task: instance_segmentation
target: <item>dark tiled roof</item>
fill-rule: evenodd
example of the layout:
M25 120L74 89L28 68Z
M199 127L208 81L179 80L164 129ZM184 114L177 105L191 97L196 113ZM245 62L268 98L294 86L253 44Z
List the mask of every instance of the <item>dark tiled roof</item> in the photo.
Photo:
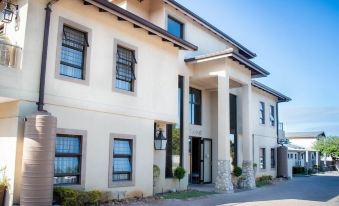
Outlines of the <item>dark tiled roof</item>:
M291 101L291 98L288 97L273 89L261 83L254 80L252 80L252 84L253 86L258 88L275 96L278 98L279 102L286 102Z
M325 132L323 131L316 131L314 132L292 132L286 133L286 137L293 139L294 138L316 138L323 137L325 136Z

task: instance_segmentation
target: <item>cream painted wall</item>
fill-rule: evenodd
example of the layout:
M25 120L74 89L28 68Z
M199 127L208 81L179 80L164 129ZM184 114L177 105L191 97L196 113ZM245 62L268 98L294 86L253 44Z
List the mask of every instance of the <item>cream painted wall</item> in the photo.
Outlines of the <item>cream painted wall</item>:
M106 113L70 108L51 105L46 105L47 110L57 117L58 121L58 128L75 129L87 131L86 168L85 186L86 190L97 189L106 191L121 192L125 191L129 192L136 191L143 191L145 196L152 195L153 187L153 147L153 121L149 120ZM110 133L126 134L131 135L136 135L136 141L135 162L135 168L133 168L135 175L135 186L130 187L108 188L109 162L109 153Z

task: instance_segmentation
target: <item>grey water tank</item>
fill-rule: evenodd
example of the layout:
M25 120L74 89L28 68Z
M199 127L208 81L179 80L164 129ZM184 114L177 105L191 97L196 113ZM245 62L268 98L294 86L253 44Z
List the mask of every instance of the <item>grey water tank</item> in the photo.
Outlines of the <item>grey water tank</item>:
M29 206L52 205L53 193L54 162L55 150L55 140L57 119L47 112L36 112L26 118L24 135L23 156L22 181L21 185L20 204L22 206Z
M288 148L285 146L279 146L277 149L277 177L281 177L288 178L288 158L287 156L288 152Z

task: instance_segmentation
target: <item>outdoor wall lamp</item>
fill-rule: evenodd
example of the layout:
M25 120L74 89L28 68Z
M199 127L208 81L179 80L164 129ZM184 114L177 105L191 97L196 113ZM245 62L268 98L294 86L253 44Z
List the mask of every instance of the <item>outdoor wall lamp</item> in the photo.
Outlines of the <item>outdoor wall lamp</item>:
M163 134L163 132L161 128L160 128L158 129L157 129L154 141L154 146L155 150L166 150L167 140L167 139Z
M7 1L4 1L4 2L6 5L2 11L1 12L1 21L4 23L9 23L11 22L13 18L14 12L17 12L18 10L18 5L12 3Z

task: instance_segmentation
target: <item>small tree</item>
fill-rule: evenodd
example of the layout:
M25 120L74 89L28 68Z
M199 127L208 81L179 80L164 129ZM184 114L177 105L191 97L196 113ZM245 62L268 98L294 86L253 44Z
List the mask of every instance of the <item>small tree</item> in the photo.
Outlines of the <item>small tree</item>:
M328 155L332 157L333 161L339 160L339 137L337 136L331 136L327 137L324 137L319 139L314 143L313 148L320 151L323 155L324 154Z
M154 195L155 185L156 187L156 182L160 176L160 169L158 165L153 165L153 193Z
M186 172L184 168L180 166L179 166L175 169L174 174L174 176L178 179L179 183L179 191L180 189L180 183L181 179L183 179L185 175Z
M237 177L241 176L242 174L242 169L239 167L234 167L233 171L233 175Z

